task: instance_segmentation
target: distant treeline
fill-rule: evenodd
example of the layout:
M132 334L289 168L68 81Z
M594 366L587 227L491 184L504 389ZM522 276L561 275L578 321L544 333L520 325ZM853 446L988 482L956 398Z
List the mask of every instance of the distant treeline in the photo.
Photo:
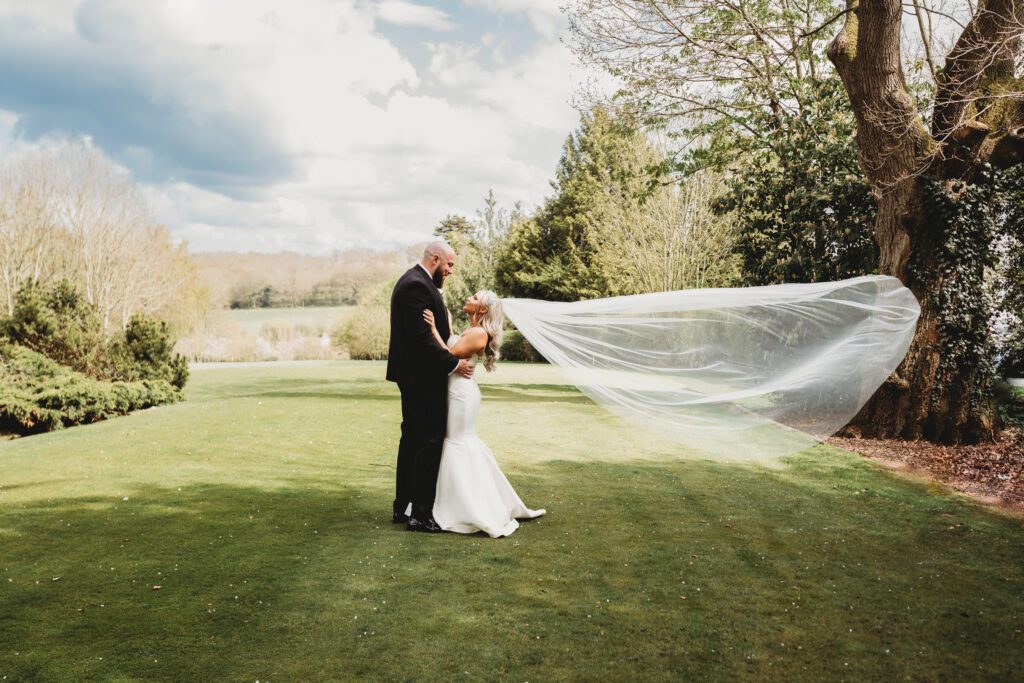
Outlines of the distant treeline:
M215 252L194 254L193 259L211 292L214 307L235 309L354 305L358 302L360 291L366 287L390 279L418 258L418 248L389 251L353 250L337 252L328 256L311 256L288 252L270 253L243 253Z

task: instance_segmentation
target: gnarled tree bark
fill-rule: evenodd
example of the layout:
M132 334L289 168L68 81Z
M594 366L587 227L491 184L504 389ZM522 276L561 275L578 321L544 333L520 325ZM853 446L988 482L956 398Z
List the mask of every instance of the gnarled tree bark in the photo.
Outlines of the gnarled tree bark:
M940 266L941 228L927 210L924 200L927 181L970 180L985 163L1002 169L1022 162L1024 155L1024 85L1014 72L1024 26L1024 0L990 0L983 2L949 54L938 80L931 131L927 129L907 88L901 64L900 26L902 9L900 0L848 0L845 24L827 51L845 86L858 122L858 159L879 200L876 239L880 247L880 271L900 278L915 294L923 306L917 332L906 359L848 427L849 432L878 437L925 438L945 442L975 442L994 438L1000 426L992 400L980 400L971 389L979 380L980 367L962 367L940 373L943 349L937 293L949 276Z

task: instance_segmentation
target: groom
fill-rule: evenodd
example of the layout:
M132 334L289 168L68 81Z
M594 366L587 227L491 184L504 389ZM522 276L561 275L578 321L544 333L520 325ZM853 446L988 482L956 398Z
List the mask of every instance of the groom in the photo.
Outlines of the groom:
M455 253L447 243L437 240L427 245L421 261L406 272L398 281L393 290L390 309L390 340L386 380L398 383L401 397L402 420L396 472L396 497L393 503L393 523L406 523L406 528L413 531L441 532L432 514L437 479L447 421L447 378L454 371L471 378L474 362L455 357L437 343L423 317L425 308L433 312L436 326L443 339L450 337L449 319L440 290L445 279L454 269ZM412 507L410 516L405 513L410 502Z

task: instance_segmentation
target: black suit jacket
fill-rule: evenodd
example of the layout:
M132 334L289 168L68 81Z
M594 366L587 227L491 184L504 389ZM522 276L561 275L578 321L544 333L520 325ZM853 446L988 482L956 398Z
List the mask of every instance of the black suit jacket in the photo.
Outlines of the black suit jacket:
M444 340L451 334L447 313L441 294L426 271L418 265L413 265L398 281L393 289L390 310L390 340L386 379L401 384L411 386L444 381L458 364L459 360L438 344L422 316L424 309L433 311L436 327Z

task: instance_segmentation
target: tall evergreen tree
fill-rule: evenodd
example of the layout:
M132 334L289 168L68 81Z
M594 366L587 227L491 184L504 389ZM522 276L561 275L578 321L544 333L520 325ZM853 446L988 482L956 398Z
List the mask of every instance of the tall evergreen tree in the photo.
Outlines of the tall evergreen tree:
M532 218L515 224L504 247L499 253L496 265L496 278L499 289L507 295L562 301L589 299L605 295L612 291L612 276L598 257L599 244L592 229L597 219L599 199L610 184L629 185L636 182L638 165L629 161L649 150L649 143L644 135L624 119L614 117L606 108L599 107L584 116L581 125L565 142L552 187L554 192Z

